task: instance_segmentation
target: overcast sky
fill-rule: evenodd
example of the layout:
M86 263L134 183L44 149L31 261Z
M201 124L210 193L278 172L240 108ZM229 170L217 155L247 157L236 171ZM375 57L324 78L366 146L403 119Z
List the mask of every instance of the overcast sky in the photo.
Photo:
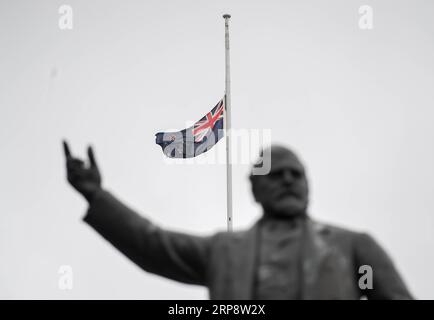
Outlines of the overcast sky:
M225 166L220 164L200 165L172 165L163 160L161 148L155 144L154 133L168 129L183 129L187 121L199 120L224 94L224 13L231 13L232 123L234 128L253 129L271 129L272 140L294 148L306 164L312 188L310 214L316 219L372 234L389 252L416 298L434 299L434 236L434 129L433 122L434 90L434 26L432 1L319 1L188 1L77 1L0 1L0 141L1 151L0 184L0 298L77 299L97 298L162 299L202 299L208 297L206 289L182 284L143 272L120 254L82 221L88 204L66 184L61 139L68 138L73 153L84 157L87 144L92 143L102 172L104 186L146 217L166 228L200 234L208 234L226 228ZM234 169L234 229L242 229L252 225L261 213L252 198L247 177L249 165L236 165ZM59 30L59 6L67 3L73 10L73 30ZM374 26L373 30L360 30L359 25L359 6L372 5ZM60 290L58 269L63 265L71 266L73 273L73 290ZM221 140L210 153L224 152L225 144Z

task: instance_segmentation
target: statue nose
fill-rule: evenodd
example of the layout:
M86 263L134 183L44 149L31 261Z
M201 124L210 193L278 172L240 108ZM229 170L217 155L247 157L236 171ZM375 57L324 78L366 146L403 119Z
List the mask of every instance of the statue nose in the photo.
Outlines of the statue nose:
M291 171L289 170L284 170L283 173L283 179L285 183L292 184L294 180L294 177Z

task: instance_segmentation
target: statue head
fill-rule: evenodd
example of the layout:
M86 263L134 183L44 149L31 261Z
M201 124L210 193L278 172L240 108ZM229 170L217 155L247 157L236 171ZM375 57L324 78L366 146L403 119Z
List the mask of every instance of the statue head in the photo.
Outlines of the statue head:
M279 145L273 145L266 150L262 151L260 161L253 165L257 167L265 165L264 161L271 161L270 166L270 172L265 175L257 175L251 174L250 178L252 186L252 190L255 200L260 203L264 210L264 216L291 217L305 216L308 205L308 183L304 167L300 160L294 152L289 149ZM271 156L267 158L262 156L267 153Z

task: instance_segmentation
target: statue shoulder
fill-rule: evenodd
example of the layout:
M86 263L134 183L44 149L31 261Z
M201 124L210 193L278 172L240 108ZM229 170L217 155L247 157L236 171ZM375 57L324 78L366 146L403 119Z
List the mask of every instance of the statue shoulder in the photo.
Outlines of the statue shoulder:
M247 229L242 230L238 230L230 232L226 231L221 231L214 234L213 238L213 242L216 244L232 244L236 243L240 241L248 240L254 237L257 229L257 225L255 223L254 225Z
M361 232L353 230L352 229L337 225L311 220L310 222L314 230L319 233L322 234L326 235L327 234L340 237L352 238L356 238L360 236Z

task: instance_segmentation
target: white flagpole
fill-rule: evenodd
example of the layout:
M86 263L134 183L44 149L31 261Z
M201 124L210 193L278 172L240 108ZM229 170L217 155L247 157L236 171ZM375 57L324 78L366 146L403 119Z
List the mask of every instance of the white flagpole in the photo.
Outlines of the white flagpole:
M224 113L225 115L224 121L226 142L226 157L227 179L227 228L230 233L233 229L232 206L232 176L231 143L230 131L231 129L231 103L230 80L230 66L229 43L229 20L231 16L228 14L224 14L223 17L225 20L225 87L225 107L226 109Z

